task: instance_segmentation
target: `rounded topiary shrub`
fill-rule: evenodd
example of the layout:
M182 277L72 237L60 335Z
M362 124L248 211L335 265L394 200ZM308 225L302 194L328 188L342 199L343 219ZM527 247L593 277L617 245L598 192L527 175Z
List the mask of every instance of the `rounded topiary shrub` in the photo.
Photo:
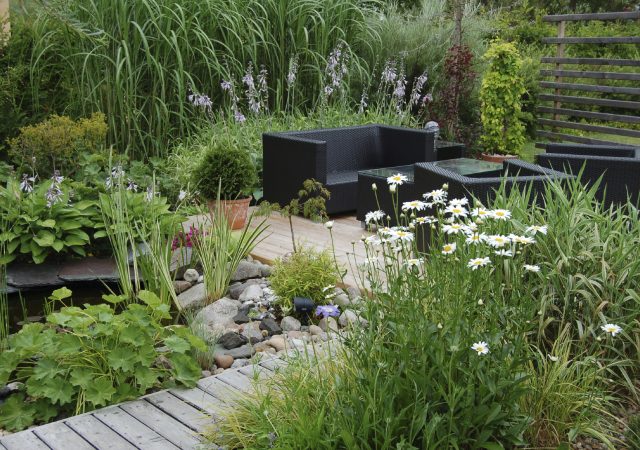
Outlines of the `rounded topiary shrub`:
M257 174L249 155L245 152L236 148L214 145L207 148L203 159L196 167L193 174L193 184L203 197L209 199L217 198L219 189L220 198L224 200L233 200L239 197L248 196L257 181Z

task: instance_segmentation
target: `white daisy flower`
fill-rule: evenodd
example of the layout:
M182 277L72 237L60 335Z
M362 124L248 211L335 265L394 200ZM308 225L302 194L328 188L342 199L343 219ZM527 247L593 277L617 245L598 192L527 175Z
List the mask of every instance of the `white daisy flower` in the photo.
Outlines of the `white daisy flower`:
M483 257L485 258L474 258L469 261L467 265L468 268L471 268L471 270L476 270L480 267L483 267L491 264L491 260L487 257Z
M408 180L407 176L399 173L394 175L387 178L387 183L391 186L401 185Z
M455 252L457 246L456 243L448 243L444 245L442 249L442 254L448 255L446 254L451 254L454 252Z
M438 219L432 216L427 216L423 217L417 217L414 221L415 224L421 224L419 225L426 224L430 224L435 223L439 220Z
M467 209L462 206L456 205L451 205L446 208L444 212L453 215L451 216L455 218L462 217L467 217L468 212Z
M551 361L553 362L557 362L559 359L559 357L555 356L549 354L548 356Z
M367 212L365 215L365 223L378 222L382 221L384 219L385 215L384 211L380 210L376 211Z
M529 226L526 230L527 233L534 235L538 233L540 233L544 235L546 235L548 230L548 226L546 225L539 226L537 225L531 225L533 226Z
M468 205L469 202L467 198L454 198L456 199L451 199L449 202L449 206L463 206Z
M393 240L399 240L408 242L413 241L414 237L413 233L406 231L399 229L401 230L393 230L390 234L390 238Z
M405 211L409 210L422 211L426 209L428 205L424 202L417 200L413 200L415 201L404 202L402 206L402 210Z
M413 258L405 260L405 264L410 268L414 267L418 267L423 264L423 259L421 258Z
M502 235L489 235L486 240L489 245L495 248L500 248L510 243L510 238L506 236Z
M513 234L511 234L508 236L511 241L518 244L527 245L533 244L536 242L534 238L526 236L521 236Z
M482 234L475 233L468 235L468 236L465 241L468 244L477 244L481 243L486 239L486 235Z
M465 228L465 226L461 224L457 223L450 223L452 224L447 224L443 225L442 229L444 233L451 234L457 234L460 232L464 232Z
M510 250L501 249L494 252L496 255L500 256L509 257L513 257L513 252Z
M375 246L381 245L382 241L376 236L370 236L365 239L365 243Z
M447 196L447 192L445 190L441 189L437 189L424 194L423 193L423 198L426 200L430 200L435 203L442 203L446 200Z
M615 324L614 324L609 323L602 326L601 325L601 329L606 333L610 333L609 334L614 337L622 331L621 327Z
M479 219L491 217L491 215L490 211L489 211L484 208L478 207L479 208L475 208L471 211L471 215L474 217L481 218Z
M525 270L526 271L537 273L541 271L540 267L537 265L532 265L526 264L523 266Z
M506 220L510 219L512 213L508 210L502 209L497 209L492 211L491 212L491 217L498 220Z
M489 353L489 347L487 343L483 341L479 341L481 342L474 343L471 347L472 350L476 351L479 356L485 355Z

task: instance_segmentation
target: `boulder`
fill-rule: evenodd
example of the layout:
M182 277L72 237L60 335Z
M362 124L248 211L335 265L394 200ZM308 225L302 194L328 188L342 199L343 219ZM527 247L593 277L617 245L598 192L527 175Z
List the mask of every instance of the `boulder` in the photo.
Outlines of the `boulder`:
M264 337L262 332L260 328L260 322L255 321L246 324L242 333L243 336L248 339L249 342L253 344L263 341Z
M297 319L291 316L287 316L282 319L280 326L283 331L299 331L301 327L301 322Z
M180 294L185 291L191 288L192 284L190 282L182 280L174 280L173 283L174 290L176 294Z
M309 325L309 330L308 330L311 335L321 335L324 331L319 326L315 325L311 325L310 327Z
M271 276L273 270L271 266L266 264L261 264L260 267L261 272L261 276L266 278L267 277Z
M224 297L198 311L195 320L203 324L213 333L220 334L224 332L226 328L235 326L233 319L237 314L240 304L238 301ZM192 290L201 285L196 285L190 290Z
M257 302L262 298L263 294L263 289L257 284L252 284L247 286L245 290L240 294L239 299L242 302L250 301Z
M247 343L248 339L244 336L240 334L233 332L225 332L218 340L218 344L222 345L226 349L233 349L241 346Z
M197 284L192 287L179 294L177 297L177 300L183 310L194 309L201 307L205 304L208 297L204 284Z
M225 350L223 353L226 355L231 356L235 359L238 358L249 358L255 354L255 350L251 344L245 344L245 345L235 348L229 350Z
M321 330L325 332L332 331L338 331L339 327L337 321L332 317L326 317L328 318L323 318L319 321L318 325L321 329Z
M200 275L196 269L190 268L185 271L183 275L183 279L191 283L195 283L199 280Z
M239 311L237 315L233 318L233 321L238 324L244 324L248 323L252 320L251 319L247 314L245 311Z
M259 285L261 281L258 279L251 279L244 282L237 282L230 285L229 290L229 296L233 299L239 299L240 296L248 286L253 285Z
M275 320L269 317L265 317L260 323L260 329L266 331L270 337L271 336L282 333L282 330Z
M342 308L346 307L350 305L351 305L351 300L348 295L341 290L342 292L337 294L332 300L333 304L334 304Z
M278 335L274 336L266 342L269 346L273 347L276 351L281 351L285 349L286 347L286 342L285 338L281 335Z
M355 287L350 286L348 287L347 287L346 291L351 301L354 302L361 300L361 290Z
M238 267L232 277L232 281L240 281L255 278L261 277L261 269L258 263L251 262L244 260L239 263Z

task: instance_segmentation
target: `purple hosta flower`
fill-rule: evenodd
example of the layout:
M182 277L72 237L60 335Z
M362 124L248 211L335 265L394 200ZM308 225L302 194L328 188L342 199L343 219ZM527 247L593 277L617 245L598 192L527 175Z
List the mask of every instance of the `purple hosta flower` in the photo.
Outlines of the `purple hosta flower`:
M209 96L202 94L193 93L187 96L189 102L195 106L204 109L202 110L210 111L213 105L213 103Z
M138 188L138 186L133 180L129 179L128 180L127 186L126 190L134 192L137 192Z
M393 60L387 60L381 74L381 82L384 84L389 84L394 82L398 76L396 68L396 62Z
M292 57L289 62L289 70L287 76L287 85L289 89L292 87L295 82L297 77L298 67L298 57L297 55L293 57Z
M59 170L54 170L53 174L51 178L52 181L58 184L63 182L64 181L64 177L62 176L61 175Z
M330 54L327 61L327 65L325 69L326 83L324 90L325 97L330 97L337 87L338 89L342 84L344 76L348 73L347 66L349 58L348 54L343 51L344 44L340 43Z
M62 190L57 182L53 181L50 187L45 194L45 198L47 202L47 207L51 208L55 204L61 201L63 194Z
M26 193L30 193L34 190L33 184L35 181L35 176L33 176L29 177L28 174L22 174L22 179L19 186L20 190Z
M414 106L418 104L421 98L421 92L425 85L428 79L427 73L425 70L419 77L414 80L412 91L410 97L410 106Z
M155 196L158 196L160 193L157 191L151 186L148 186L145 195L145 201L148 202L152 202Z
M185 191L180 189L178 197L178 201L182 201L186 199L188 197L188 193Z
M108 190L109 189L110 189L124 177L125 173L121 165L116 165L118 166L113 167L111 171L111 175L106 179L105 184Z
M242 114L242 112L237 109L234 112L234 119L239 123L243 123L246 121L246 117Z
M263 64L257 78L258 80L258 87L260 95L260 100L262 104L266 110L268 99L268 88L267 79L268 73L267 69L266 69Z
M220 85L223 91L231 91L233 88L232 83L229 81L223 80Z
M334 305L318 305L315 312L316 316L322 316L322 318L335 317L336 317L340 315L340 311L338 306Z
M330 97L334 90L330 85L328 85L324 87L324 93L326 97Z
M367 99L368 101L368 96L366 92L363 91L362 95L360 100L358 113L360 114L364 113L364 112L368 106Z
M425 104L433 102L433 97L431 93L428 93L422 97L422 101L424 105Z

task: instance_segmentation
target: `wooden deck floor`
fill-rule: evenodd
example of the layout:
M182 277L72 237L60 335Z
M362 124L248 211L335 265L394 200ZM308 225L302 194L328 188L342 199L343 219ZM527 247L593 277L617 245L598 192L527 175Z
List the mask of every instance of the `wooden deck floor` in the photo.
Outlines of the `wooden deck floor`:
M355 256L356 261L362 262L365 258L364 246L360 240L363 235L370 235L367 231L363 229L360 222L353 216L342 216L333 218L334 224L332 231L338 263L349 271L344 281L346 285L357 286L357 275L352 272L356 269L353 265ZM293 251L290 227L288 219L274 212L267 220L269 226L266 232L266 237L254 250L251 255L260 261L270 264L277 259ZM300 217L293 217L293 225L296 242L319 250L332 248L331 235L325 226ZM204 218L194 215L187 224L201 222ZM257 216L254 220L254 225L261 219ZM355 242L355 246L351 243Z
M116 405L5 436L0 438L0 449L13 450L111 450L148 449L157 450L196 449L206 444L202 433L217 421L227 408L233 405L243 393L252 390L254 377L270 377L281 367L287 364L283 359L271 358L262 361L258 364L225 371L221 374L201 379L194 389L168 389L145 396L137 400Z

